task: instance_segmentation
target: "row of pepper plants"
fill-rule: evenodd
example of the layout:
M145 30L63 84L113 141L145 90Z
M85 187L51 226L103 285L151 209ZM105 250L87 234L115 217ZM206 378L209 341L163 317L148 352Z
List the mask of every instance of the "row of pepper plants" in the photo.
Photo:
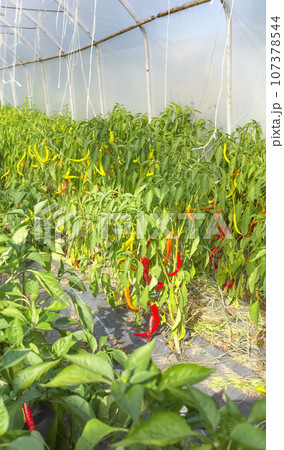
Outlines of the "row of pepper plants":
M259 124L254 121L228 135L214 128L189 108L183 109L173 103L149 123L146 115L130 113L118 105L106 117L98 116L89 121L76 122L68 114L49 117L38 111L30 110L25 105L20 109L0 107L0 129L1 181L2 187L15 192L12 204L8 204L2 225L4 232L9 234L23 226L30 237L45 244L50 235L46 230L64 238L56 241L68 261L84 274L88 266L90 288L94 296L98 295L100 285L112 307L124 301L136 312L136 323L144 323L143 315L150 307L152 311L148 332L142 333L149 341L160 320L169 326L177 349L185 334L188 317L188 288L196 276L206 274L215 280L233 300L241 300L245 292L250 295L250 316L257 327L261 304L265 302L265 144ZM45 198L40 219L34 228L32 208L27 197L27 192L34 183Z
M92 309L81 300L80 294L86 290L76 270L60 261L57 270L52 269L52 258L56 252L60 256L61 250L54 248L54 242L31 242L29 231L23 225L10 233L0 233L0 274L1 278L0 295L0 448L27 450L61 449L92 450L100 443L110 448L141 450L152 448L179 449L186 448L225 449L230 448L239 450L248 448L265 449L265 432L259 428L265 419L265 399L260 400L253 405L247 418L239 411L237 406L228 398L220 409L215 400L193 386L208 377L214 370L193 364L177 364L163 372L157 368L151 358L156 339L138 349L128 356L121 350L108 346L104 336L97 340ZM44 196L34 183L27 193L26 200L33 204L31 221L35 224L45 203ZM34 412L41 411L45 404L44 414L53 417L50 425L44 430L37 421ZM19 191L1 191L1 204L6 207L15 195L19 199ZM60 314L71 302L76 311L78 320ZM57 333L56 339L51 339L50 332ZM0 216L2 221L6 213L1 210Z

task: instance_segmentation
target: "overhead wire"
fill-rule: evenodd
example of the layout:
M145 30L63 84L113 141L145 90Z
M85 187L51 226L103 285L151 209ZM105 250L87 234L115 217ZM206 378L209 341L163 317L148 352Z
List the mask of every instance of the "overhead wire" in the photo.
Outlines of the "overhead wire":
M166 36L166 42L165 61L165 72L164 76L165 80L164 99L164 106L166 109L167 105L167 85L168 65L168 50L169 36L170 18L171 0L168 0L168 13L167 17Z

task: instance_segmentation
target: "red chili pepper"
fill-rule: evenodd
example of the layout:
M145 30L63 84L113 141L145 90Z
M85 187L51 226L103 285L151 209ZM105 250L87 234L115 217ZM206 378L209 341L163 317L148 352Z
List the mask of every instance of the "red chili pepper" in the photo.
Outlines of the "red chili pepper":
M30 408L26 403L23 403L23 410L28 427L30 431L35 430L36 430L36 427L31 413ZM22 392L21 395L23 395Z
M212 257L219 247L220 246L216 246L211 252L209 255L209 260L212 260Z
M173 234L171 230L170 236L167 240L166 247L166 258L165 256L164 264L167 264L169 256L170 256L171 248L172 246Z
M172 273L167 273L167 276L171 277L177 274L179 271L181 267L181 264L180 251L178 251L177 258L177 266L176 270Z
M164 288L164 284L160 281L159 281L155 288L155 289L159 290Z
M145 333L135 333L134 335L142 337L146 337L150 338L150 337L157 329L159 325L159 313L156 304L154 304L150 306L150 307L152 311L152 314L150 318L149 323L149 331ZM152 326L152 330L150 335L150 325L152 325L152 322L154 318L154 325ZM147 341L148 342L149 342L148 338ZM153 319L150 319L152 318L153 316Z
M217 211L216 216L217 221L219 218L220 212L222 208L221 208Z
M143 266L143 277L144 281L148 284L150 284L149 269L150 259L146 258L146 254L141 258L141 262Z
M149 343L151 335L152 335L153 331L153 330L154 314L152 314L149 320L149 333L148 331L149 335L148 333L147 343Z
M50 192L49 191L49 187L46 188L46 193Z
M229 284L230 285L227 285L226 281L224 284L226 288L226 285L229 289L230 288L233 286L235 279L234 281L234 277Z
M205 208L200 208L203 210L209 210L214 209L214 205L211 205Z
M136 267L132 266L129 267L133 270L136 270ZM124 262L126 260L120 260L119 263L120 264Z
M62 194L66 189L68 184L68 179L66 179L65 182L63 189L60 191L54 191L58 194Z

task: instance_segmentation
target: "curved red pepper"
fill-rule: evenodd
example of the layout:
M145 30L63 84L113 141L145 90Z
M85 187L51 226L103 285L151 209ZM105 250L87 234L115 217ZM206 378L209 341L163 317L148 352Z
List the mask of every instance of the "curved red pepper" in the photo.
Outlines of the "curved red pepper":
M233 286L235 279L234 281L234 277L229 284L228 287L229 288L231 288ZM225 281L224 285L227 286L227 284Z
M177 258L177 266L176 270L172 273L167 273L167 276L171 277L177 274L179 271L181 267L181 264L180 251L178 251Z
M129 267L133 270L136 270L136 267L132 266ZM120 260L119 263L120 264L126 260Z
M147 341L148 343L151 336L157 329L159 325L159 313L156 304L154 304L150 306L150 307L152 311L152 314L149 321L149 331L145 333L134 333L135 336L146 337L148 337ZM154 321L154 326L153 323L153 319ZM152 330L151 328L152 326Z
M164 284L160 281L159 281L155 288L155 289L159 290L164 288Z
M36 430L36 428L31 412L30 407L25 403L23 403L23 410L28 427L30 431L35 430ZM21 395L23 395L22 392Z
M152 335L153 331L153 330L154 314L152 314L149 320L149 330L147 339L147 343L149 343L151 335Z
M58 192L56 191L57 194L61 194L66 190L68 183L68 178L67 180L66 178L65 183L62 190Z

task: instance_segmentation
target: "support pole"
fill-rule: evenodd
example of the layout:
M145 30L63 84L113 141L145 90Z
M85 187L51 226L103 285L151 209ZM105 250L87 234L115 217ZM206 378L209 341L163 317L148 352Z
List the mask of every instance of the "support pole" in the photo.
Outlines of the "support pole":
M228 4L228 0L221 0L225 12L226 22L226 51L227 73L227 129L227 133L231 135L232 129L232 37L231 18L231 14L230 9Z

